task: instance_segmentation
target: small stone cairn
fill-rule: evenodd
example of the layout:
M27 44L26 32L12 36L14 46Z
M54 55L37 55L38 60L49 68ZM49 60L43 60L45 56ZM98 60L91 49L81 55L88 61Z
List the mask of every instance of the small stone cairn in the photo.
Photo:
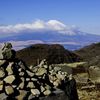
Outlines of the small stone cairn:
M50 65L48 66L45 59L38 65L34 67L33 66L27 67L24 62L16 58L15 57L16 52L12 49L12 44L10 43L5 43L3 47L1 48L0 53L0 100L39 100L39 98L47 96L53 95L55 90L60 89L66 85L63 84L69 82L74 79L72 78L70 74L70 79L66 72L62 72L60 68L58 67L53 67L53 65ZM63 91L65 89L64 87ZM73 99L68 99L71 100ZM77 100L76 98L75 100Z

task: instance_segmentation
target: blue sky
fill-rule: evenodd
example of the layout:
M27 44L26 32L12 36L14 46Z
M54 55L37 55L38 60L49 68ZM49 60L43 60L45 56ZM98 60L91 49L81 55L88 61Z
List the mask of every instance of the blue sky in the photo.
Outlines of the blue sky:
M38 19L45 21L52 20L57 20L61 22L70 26L70 25L74 25L80 28L80 30L84 31L85 32L96 34L100 34L100 0L0 0L0 25L9 25L9 24L13 25L21 23L30 23L35 20Z

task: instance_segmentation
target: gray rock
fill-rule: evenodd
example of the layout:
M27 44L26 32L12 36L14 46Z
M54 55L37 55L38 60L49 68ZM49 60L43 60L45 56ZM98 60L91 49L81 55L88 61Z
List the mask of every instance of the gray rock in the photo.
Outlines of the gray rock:
M40 95L40 91L37 89L31 89L31 94L32 92L33 96L39 96Z
M54 71L56 72L61 70L61 68L59 67L54 67Z
M20 89L23 89L25 84L24 85L25 79L23 77L19 78L23 81L19 84L18 88Z
M35 76L33 75L35 74L31 72L27 70L26 69L27 74L31 77Z
M0 85L0 91L4 90L3 89L3 85L4 84Z
M18 89L23 89L24 87L24 82L21 82L18 87Z
M14 89L10 86L5 86L5 90L8 96L9 95L11 94L14 93Z
M3 69L0 69L0 78L3 78L5 75L5 73Z
M45 88L42 86L40 86L41 92L45 91Z
M15 52L16 51L12 50L12 44L10 43L4 43L3 47L0 49L0 59L11 59L15 57Z
M29 82L27 86L29 88L35 88L35 86L33 82Z
M47 96L51 94L51 91L50 90L46 90L42 93L46 96Z
M7 96L8 97L5 93L0 93L0 100L7 100Z
M27 94L27 91L23 90L19 90L20 94L15 98L18 100L24 100Z
M34 100L35 98L36 97L32 95L34 94L30 94L28 98L28 100Z
M30 78L26 78L26 81L30 81Z
M9 64L6 69L6 71L8 72L8 76L9 75L13 74L13 66L11 66L15 63L12 62L10 63Z
M32 81L37 81L37 79L35 78L31 78Z
M36 73L37 76L41 76L46 73L47 73L47 70L44 68L39 68L37 72Z
M0 66L4 64L6 61L7 60L0 60Z
M47 65L46 59L43 59L40 63L39 65L40 67L44 65Z
M12 84L15 79L15 76L14 75L10 75L8 76L3 80L7 83Z
M20 76L24 76L25 73L24 72L20 72L19 74Z

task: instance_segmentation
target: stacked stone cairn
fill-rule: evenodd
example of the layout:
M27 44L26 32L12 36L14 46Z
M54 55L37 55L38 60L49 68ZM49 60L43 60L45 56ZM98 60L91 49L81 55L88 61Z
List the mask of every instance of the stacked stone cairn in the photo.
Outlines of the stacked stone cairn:
M12 44L10 43L5 43L3 47L0 52L0 100L39 100L40 97L43 97L53 95L55 90L59 88L60 89L62 89L63 86L65 89L64 85L64 81L66 84L66 80L68 82L74 79L70 76L69 78L66 72L62 72L60 68L56 67L53 67L53 65L50 65L48 66L45 59L38 65L34 67L32 66L31 66L28 68L23 61L16 58L15 59L15 54L16 54L14 50L12 50Z

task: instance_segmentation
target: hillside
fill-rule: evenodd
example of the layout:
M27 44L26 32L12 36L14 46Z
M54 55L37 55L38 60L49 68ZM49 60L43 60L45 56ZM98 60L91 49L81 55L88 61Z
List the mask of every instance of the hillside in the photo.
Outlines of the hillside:
M80 58L75 54L70 51L66 50L63 46L56 44L51 45L45 44L37 44L33 45L27 48L17 51L17 57L21 59L26 62L27 65L37 65L38 63L39 62L44 59L47 59L48 64L56 64L68 62L69 63L79 61Z
M79 50L75 51L75 53L81 57L82 58L84 59L82 60L89 61L89 64L92 65L96 65L100 66L100 42L98 43L94 43Z

